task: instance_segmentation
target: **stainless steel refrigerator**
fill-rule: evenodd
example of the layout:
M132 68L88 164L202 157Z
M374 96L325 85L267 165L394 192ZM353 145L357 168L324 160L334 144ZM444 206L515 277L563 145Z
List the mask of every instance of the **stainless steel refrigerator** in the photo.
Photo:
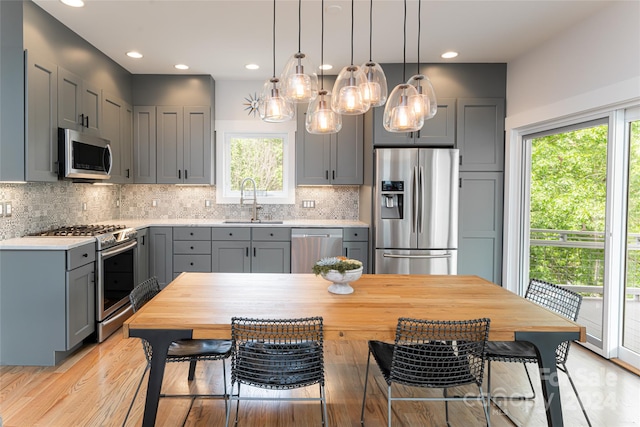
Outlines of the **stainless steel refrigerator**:
M375 150L374 219L375 263L375 273L414 274L457 274L459 153L457 149L384 148Z

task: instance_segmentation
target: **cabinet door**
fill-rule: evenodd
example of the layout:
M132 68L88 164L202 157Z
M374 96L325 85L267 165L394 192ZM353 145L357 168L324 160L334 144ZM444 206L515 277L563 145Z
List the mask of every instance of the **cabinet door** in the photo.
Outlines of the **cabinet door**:
M78 76L59 66L58 71L58 127L79 130L82 128L81 118L82 110L82 79Z
M150 277L149 270L149 253L150 245L149 238L148 229L144 229L142 230L138 230L137 238L138 246L138 251L137 274L136 282L138 285Z
M477 275L494 283L501 284L502 240L503 190L503 174L499 172L462 172L460 176L459 207L459 228L458 275Z
M432 146L442 147L446 146L453 147L456 141L455 137L456 123L456 101L452 98L445 98L441 99L437 99L438 107L436 115L432 118L425 121L422 129L414 133L415 141L416 145L425 147Z
M94 332L96 319L95 314L95 263L90 263L76 269L67 272L67 287L66 291L67 313L66 323L67 339L67 349L70 349Z
M458 99L457 128L457 147L460 151L461 166L459 171L503 171L504 165L504 98L480 98L476 99Z
M124 102L122 112L122 135L121 137L123 149L122 148L121 159L123 172L122 183L133 183L133 109L131 105Z
M363 115L355 116L342 116L343 126L341 131L331 136L331 184L361 185L364 179L363 164L364 148L363 125Z
M26 59L27 63L26 78L26 109L27 113L26 122L27 126L25 150L26 164L25 180L30 181L58 181L56 165L57 161L58 97L58 73L56 65L39 59L28 53Z
M101 91L97 86L93 85L86 81L82 81L82 101L81 106L84 117L84 132L99 136L101 136L101 126L102 116L101 112L102 108L101 98L102 99Z
M184 183L193 184L211 184L213 175L211 121L211 114L210 107L184 107L184 136L183 171L181 175Z
M348 242L344 241L343 244L343 255L351 259L355 259L361 261L363 265L363 273L368 273L368 242Z
M290 254L291 250L290 246L290 242L259 242L253 241L252 248L251 273L291 273Z
M123 140L124 112L124 102L118 98L107 93L103 95L103 105L102 110L103 116L102 137L108 139L110 143L112 152L112 165L110 182L117 183L123 183L126 179L126 175L125 166L122 161L125 156L125 152L127 148Z
M134 106L134 113L133 121L134 131L134 138L133 142L134 150L134 183L156 183L156 108L152 106Z
M183 119L183 107L162 107L160 106L156 108L156 122L157 132L156 136L157 158L157 183L173 184L182 182L183 178L183 156L184 142Z
M251 241L212 241L212 256L211 271L216 272L243 273L247 273L251 272L251 258L250 254L251 246Z
M299 106L298 111L298 119L296 137L296 181L297 185L325 185L330 184L331 154L331 135L323 135L311 134L307 132L305 127L306 107Z
M173 275L173 239L171 227L152 227L150 230L150 242L151 246L150 251L150 275L157 277L161 288L164 288L168 283L172 281Z

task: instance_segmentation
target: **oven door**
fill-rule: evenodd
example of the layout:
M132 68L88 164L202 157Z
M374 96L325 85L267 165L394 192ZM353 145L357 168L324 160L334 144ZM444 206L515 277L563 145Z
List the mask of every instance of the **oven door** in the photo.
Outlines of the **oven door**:
M135 286L137 274L137 241L133 240L124 244L99 252L97 267L97 321L101 322L124 306L129 305L129 295Z

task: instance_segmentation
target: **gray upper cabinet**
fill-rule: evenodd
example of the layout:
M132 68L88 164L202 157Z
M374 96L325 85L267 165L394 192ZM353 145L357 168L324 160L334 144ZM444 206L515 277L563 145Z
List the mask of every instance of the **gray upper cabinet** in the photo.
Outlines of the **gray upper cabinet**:
M400 133L389 132L385 130L383 124L384 106L374 108L374 118L373 141L375 146L416 146L427 147L432 146L437 147L454 146L456 141L455 137L456 121L456 100L453 98L438 98L438 109L436 115L432 118L424 122L422 129L416 132ZM394 87L389 87L390 92Z
M305 129L306 105L298 108L298 117L296 141L296 179L297 185L359 185L363 183L363 146L364 142L363 133L363 115L342 117L343 125L342 129L337 134L323 135L309 134Z
M458 134L457 147L460 151L461 164L460 171L504 171L504 98L469 98L467 99L458 99L458 106L457 129Z
M131 107L127 103L113 95L103 91L102 100L102 113L103 115L101 136L109 140L111 145L112 153L112 166L110 183L133 183L132 156L132 124L133 112Z
M156 111L156 141L157 157L156 182L166 184L208 184L212 182L212 155L211 114L209 106L197 107L185 107L157 106Z
M64 68L58 66L58 127L84 131L96 135L100 135L102 114L101 113L102 104L101 99L102 97L100 89Z
M150 106L135 106L133 111L134 153L134 183L156 183L156 107Z
M57 103L58 93L57 89L58 79L57 65L36 57L30 52L26 52L26 83L25 88L26 112L25 177L26 181L48 181L52 182L57 180L57 136L58 122Z

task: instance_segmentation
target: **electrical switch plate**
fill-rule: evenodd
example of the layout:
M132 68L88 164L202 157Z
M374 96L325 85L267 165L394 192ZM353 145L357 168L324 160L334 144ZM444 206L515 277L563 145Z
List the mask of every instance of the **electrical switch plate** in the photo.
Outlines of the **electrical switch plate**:
M2 203L0 203L0 217L3 217L4 215L4 204Z
M12 203L10 202L6 202L4 206L4 215L5 217L9 217L12 216Z
M152 201L152 207L157 207L158 203L159 202L155 199L153 200Z
M303 200L302 203L302 207L305 208L315 208L315 200Z
M211 207L211 200L205 200L205 207Z
M87 204L88 203L84 202L82 204L82 211L86 211L87 209Z

